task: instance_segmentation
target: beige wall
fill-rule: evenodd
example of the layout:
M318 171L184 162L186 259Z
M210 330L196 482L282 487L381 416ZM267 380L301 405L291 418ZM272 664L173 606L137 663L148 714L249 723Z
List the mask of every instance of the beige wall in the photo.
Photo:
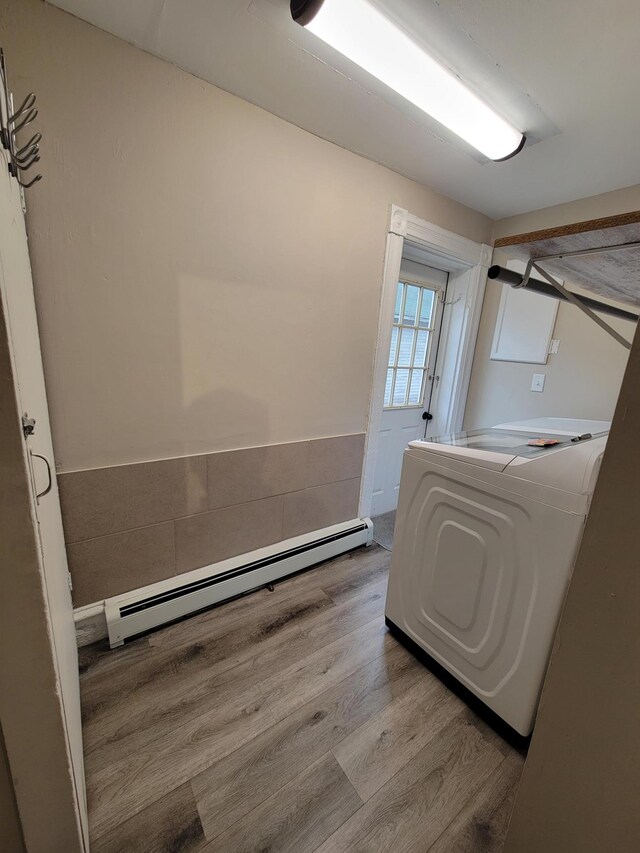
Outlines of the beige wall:
M640 811L637 806L640 783L640 636L638 617L640 610L640 575L638 569L638 520L640 513L638 478L640 471L640 336L631 354L593 502L555 643L543 692L537 722L514 811L504 853L605 853L633 853L640 845Z
M505 421L544 416L591 418L610 420L613 414L628 355L626 350L578 309L567 304L560 303L553 337L560 340L559 354L549 356L547 364L525 364L489 360L502 287L489 280L486 290L465 416L465 427L481 428ZM604 315L604 319L628 339L632 340L635 324ZM533 373L546 373L545 389L541 394L530 390ZM495 261L503 264L506 256L496 251Z
M0 849L5 853L21 853L25 850L12 780L1 729L0 730Z
M43 182L29 193L28 222L58 470L65 471L365 431L374 351L389 205L395 203L454 232L486 242L493 226L489 219L371 162L324 141L37 0L3 0L2 42L17 95L35 90L41 112Z
M16 96L35 90L41 114L43 181L28 194L28 224L44 362L75 605L85 604L308 531L356 517L390 205L394 204L478 242L489 240L493 223L486 217L289 124L38 0L0 0L2 38ZM221 465L223 470L216 495L212 484ZM320 453L323 472L312 460ZM91 522L77 526L78 515Z

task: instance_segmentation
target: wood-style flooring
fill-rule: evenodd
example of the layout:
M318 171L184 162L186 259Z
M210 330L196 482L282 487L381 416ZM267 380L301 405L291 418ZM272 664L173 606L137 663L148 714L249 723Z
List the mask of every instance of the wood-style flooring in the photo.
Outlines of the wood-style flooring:
M106 642L81 650L81 684L92 853L159 853L165 851L332 853L478 853L500 851L523 759L389 634L384 625L384 603L390 554L375 544L278 584L273 592L264 589L109 651Z

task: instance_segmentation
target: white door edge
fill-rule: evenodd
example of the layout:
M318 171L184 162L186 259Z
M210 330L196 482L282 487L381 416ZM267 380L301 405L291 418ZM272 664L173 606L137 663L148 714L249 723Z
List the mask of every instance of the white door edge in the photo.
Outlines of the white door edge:
M30 480L31 496L29 511L34 550L34 565L29 564L14 585L18 613L24 605L24 635L35 641L40 661L50 661L50 684L43 678L29 682L28 673L20 687L8 692L9 700L2 709L13 728L2 726L8 758L16 786L16 800L28 849L50 849L53 836L49 811L58 806L56 814L65 830L65 850L88 849L89 839L83 757L78 664L68 572L54 467L50 428L21 191L7 168L7 153L0 148L0 168L4 176L0 182L1 265L0 270L1 337L11 365L10 377L13 397L6 410L15 416L14 429L21 429L20 412L35 417L35 433L20 439L21 462ZM36 456L48 467L49 486L38 496L32 462ZM5 652L14 662L22 660L22 650L33 648L19 636L14 643L5 644ZM58 786L59 802L52 797L46 803L34 796L49 779ZM35 768L29 749L43 755L50 745L53 752L42 757L49 776L42 777L42 769ZM58 743L50 733L60 724L66 765L59 759ZM46 637L26 628L31 617L46 624ZM35 721L24 710L25 697L33 708L39 701L42 718ZM38 614L28 612L30 590L38 588ZM5 118L8 110L3 89L0 93L0 111ZM46 718L53 725L51 730L40 724ZM17 454L12 459L18 469ZM69 803L74 815L66 811Z

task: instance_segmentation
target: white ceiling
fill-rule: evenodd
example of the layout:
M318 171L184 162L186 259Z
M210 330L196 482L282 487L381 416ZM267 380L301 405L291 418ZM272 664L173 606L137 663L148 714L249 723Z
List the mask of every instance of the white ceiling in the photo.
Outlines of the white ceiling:
M640 183L640 111L637 96L640 86L638 39L640 32L640 2L636 0L438 0L378 0L509 119L533 141L515 159L502 163L486 162L393 93L291 21L286 0L51 0L54 4L201 77L313 133L385 165L493 217L499 218Z

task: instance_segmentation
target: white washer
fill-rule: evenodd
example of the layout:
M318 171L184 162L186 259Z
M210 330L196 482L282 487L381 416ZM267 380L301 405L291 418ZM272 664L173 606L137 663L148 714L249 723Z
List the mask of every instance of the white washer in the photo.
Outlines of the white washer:
M386 608L387 623L419 646L520 734L527 735L532 731L540 693L563 601L577 552L610 427L610 422L543 418L410 443L404 455ZM530 447L527 441L538 436L557 439L560 443L550 448Z

